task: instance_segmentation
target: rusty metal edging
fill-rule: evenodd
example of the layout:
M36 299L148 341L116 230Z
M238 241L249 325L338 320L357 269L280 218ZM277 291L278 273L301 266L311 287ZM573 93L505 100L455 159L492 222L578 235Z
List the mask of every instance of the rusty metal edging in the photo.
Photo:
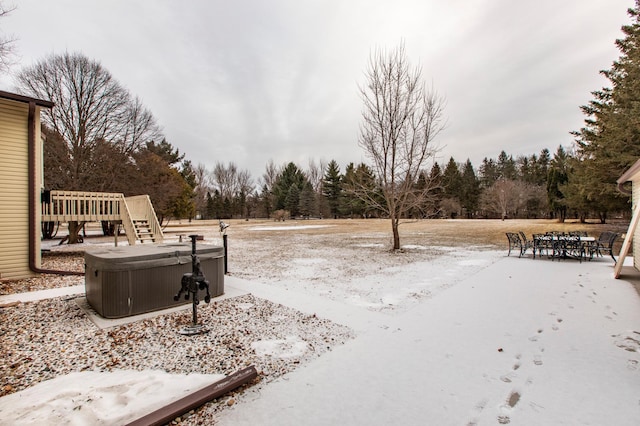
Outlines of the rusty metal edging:
M217 398L246 383L257 377L257 372L254 366L251 366L234 373L185 397L167 405L132 422L125 426L160 426L170 422L184 413L200 406L207 402Z

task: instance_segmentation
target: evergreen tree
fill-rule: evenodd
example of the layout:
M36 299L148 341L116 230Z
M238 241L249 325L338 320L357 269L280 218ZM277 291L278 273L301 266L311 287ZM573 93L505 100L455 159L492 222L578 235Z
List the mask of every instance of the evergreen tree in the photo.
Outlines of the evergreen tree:
M259 205L261 209L262 215L265 217L270 217L273 210L272 201L273 197L271 192L265 183L262 188L258 197L259 199Z
M494 183L498 180L499 176L497 165L493 159L489 159L485 157L478 171L478 175L480 183L481 188L485 189L493 186Z
M153 141L148 142L145 144L146 150L153 153L157 155L164 160L167 164L171 165L175 165L179 163L184 160L185 155L180 153L178 148L174 148L165 138L160 143L156 143Z
M299 214L304 217L308 217L317 215L317 207L315 193L311 184L307 183L300 194L299 199L299 204L298 206Z
M531 183L535 180L534 169L535 161L536 159L535 154L533 157L523 156L525 155L517 157L516 162L517 170L520 180L527 183Z
M430 190L430 197L432 201L432 206L430 216L435 217L440 216L441 212L441 203L443 198L442 177L442 172L439 165L436 161L431 169L429 175L429 179L433 187Z
M215 217L215 206L213 198L210 192L207 192L206 199L205 219L211 219Z
M215 189L213 197L212 199L213 203L213 216L217 219L221 219L225 217L224 212L223 200L219 190Z
M195 202L194 204L195 195L194 191L196 184L195 174L190 161L184 160L179 174L183 177L182 187L180 195L173 200L171 212L172 216L176 218L185 218L192 219L195 214Z
M290 186L284 201L284 209L289 211L291 216L293 217L297 216L300 212L299 206L300 202L300 188L294 184Z
M565 197L561 189L563 185L567 183L568 179L568 156L562 146L559 146L551 162L549 169L547 181L547 194L549 206L555 214L559 222L564 222L566 218L567 208Z
M346 215L353 217L367 217L374 211L379 212L381 209L376 209L375 204L382 205L384 199L380 193L376 194L376 180L373 171L366 164L361 163L356 167L353 163L349 163L346 168L342 186L344 194L341 205L341 211ZM359 190L370 195L370 202L365 202L358 194Z
M479 196L479 183L471 162L468 158L462 172L461 177L460 196L459 200L462 207L466 212L467 218L472 218L478 208Z
M616 191L616 181L640 156L640 101L640 24L640 0L636 0L634 8L627 10L633 22L622 27L625 38L616 40L616 45L621 53L619 59L613 62L611 69L600 72L610 81L611 86L592 92L594 99L580 108L586 116L584 127L573 133L576 139L578 161L574 163L576 179L570 182L569 192L581 194L590 205L592 209L600 212L601 220L606 220L606 211L627 210L628 197Z
M517 180L518 176L516 164L512 156L505 154L507 153L503 150L498 157L497 162L497 167L498 177L502 179L513 180Z
M340 168L335 160L331 160L328 165L323 178L322 193L327 200L331 215L336 219L339 213L342 194L342 177L340 173Z
M545 147L540 153L540 154L535 160L534 164L532 165L534 172L534 183L537 185L541 185L546 186L546 181L548 173L549 166L551 159L549 150Z
M459 201L461 197L462 180L462 176L458 165L455 161L453 157L450 157L442 176L442 183L444 194L447 198L451 198L455 199Z
M278 210L284 209L289 211L293 217L298 210L299 195L307 181L303 172L291 161L282 170L280 174L276 178L272 190L274 198L274 209ZM292 191L291 187L295 187L295 190Z
M428 196L422 198L422 200L409 210L408 215L410 217L419 218L423 218L428 216L430 209L432 205L430 182L427 174L424 170L421 171L415 184L415 192L420 194L426 192L427 190Z

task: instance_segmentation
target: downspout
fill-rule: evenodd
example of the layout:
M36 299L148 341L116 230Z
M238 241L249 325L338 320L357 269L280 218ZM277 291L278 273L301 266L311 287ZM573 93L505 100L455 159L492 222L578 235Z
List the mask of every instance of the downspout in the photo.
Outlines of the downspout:
M37 163L36 158L37 146L36 135L36 122L35 115L36 105L34 101L30 101L28 113L28 204L28 213L29 227L28 231L29 245L29 267L32 272L61 275L84 275L84 272L51 270L37 267L36 258L36 239L38 236L36 229L37 225L36 220L36 201L35 197L36 189L36 167Z
M623 183L618 182L617 187L618 191L626 195L632 195L632 191L625 188L624 189L624 184L627 182L621 182Z

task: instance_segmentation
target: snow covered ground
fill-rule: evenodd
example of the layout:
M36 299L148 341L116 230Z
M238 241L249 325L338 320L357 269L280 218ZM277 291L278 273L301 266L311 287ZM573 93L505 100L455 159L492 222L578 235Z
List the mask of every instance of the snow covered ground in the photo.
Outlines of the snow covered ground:
M0 409L2 424L11 425L72 425L76 426L95 425L122 425L133 421L145 414L161 408L197 390L223 378L223 375L206 375L200 374L178 375L156 370L138 371L120 370L113 372L75 372L46 381L18 393L0 398Z
M356 337L274 381L258 384L240 395L232 406L215 415L220 425L387 425L392 424L415 425L637 425L640 418L640 300L634 284L639 274L624 266L622 279L612 279L612 259L598 258L591 262L506 257L506 252L484 247L436 247L418 243L405 246L406 254L386 253L378 235L340 239L340 245L316 241L314 236L292 236L287 242L263 235L260 240L231 239L230 273L224 286L350 327ZM117 402L110 384L104 391L87 388L81 396L77 385L86 382L79 373L65 386L45 382L25 391L0 398L0 410L28 408L17 401L38 399L42 424L87 424L83 413L74 411L68 400L78 397L110 402L90 407L95 419L104 419L103 424L118 424L107 412ZM257 342L251 347L258 356L279 358L296 357L306 350L305 342L293 336ZM121 371L124 394L142 400L149 398L137 378ZM185 389L172 388L174 377L153 376L152 380L166 383L166 398L180 398ZM279 254L258 255L258 244L277 246ZM65 423L44 414L58 412L66 400ZM265 226L250 232L274 232ZM131 404L135 415L141 407Z
M466 276L464 280L396 315L378 313L347 316L348 307L336 311L336 306L319 313L360 330L356 338L308 365L262 388L251 390L232 409L222 413L221 425L263 424L267 425L330 424L379 425L397 424L470 425L514 424L523 425L637 425L640 413L640 298L630 281L612 279L612 261L601 259L592 262L558 261L506 258L503 253L499 260ZM393 278L405 285L438 276L442 272L426 263L411 265L405 275ZM452 261L452 269L471 264L486 264L487 252L478 252L463 261ZM291 290L277 297L300 309L305 309L306 301L298 302Z

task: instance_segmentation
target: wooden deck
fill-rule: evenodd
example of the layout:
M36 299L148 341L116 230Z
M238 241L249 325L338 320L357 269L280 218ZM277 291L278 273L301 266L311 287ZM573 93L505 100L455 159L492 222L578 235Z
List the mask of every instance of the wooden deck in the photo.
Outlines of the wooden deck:
M162 231L149 197L145 195L126 197L121 193L110 193L67 191L53 190L43 197L41 217L41 222L68 222L72 221L85 222L93 222L110 221L122 223L130 245L141 243L158 243L163 241Z

